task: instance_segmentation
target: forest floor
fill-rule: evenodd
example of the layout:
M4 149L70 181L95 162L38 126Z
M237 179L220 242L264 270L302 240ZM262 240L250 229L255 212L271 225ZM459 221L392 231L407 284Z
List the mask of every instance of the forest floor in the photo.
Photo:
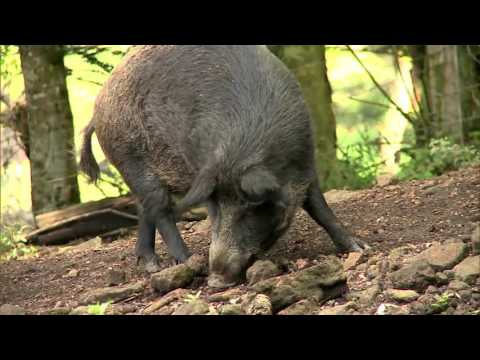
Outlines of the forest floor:
M355 254L337 255L344 265L342 272L347 284L344 290L332 296L321 296L319 292L302 294L299 290L286 301L275 299L276 293L266 299L266 313L297 314L480 314L480 261L476 226L480 223L480 166L454 172L426 181L414 181L375 187L357 192L339 191L329 192L326 197L332 208L345 225L372 247L362 256ZM13 312L33 314L81 314L91 311L85 305L112 298L115 302L107 308L107 314L228 314L255 313L248 304L262 299L252 293L252 286L242 285L219 294L207 286L206 277L196 274L188 280L159 293L157 285L152 285L154 276L137 271L134 250L137 232L132 228L123 236L107 244L99 238L59 247L46 247L39 250L37 257L0 263L0 313ZM274 275L284 274L278 278L291 277L318 265L335 254L335 248L324 230L315 224L303 211L299 211L291 229L265 257L279 266ZM208 219L203 221L179 224L183 237L193 253L207 257L210 231ZM157 238L157 252L165 269L171 267L172 263L160 238Z

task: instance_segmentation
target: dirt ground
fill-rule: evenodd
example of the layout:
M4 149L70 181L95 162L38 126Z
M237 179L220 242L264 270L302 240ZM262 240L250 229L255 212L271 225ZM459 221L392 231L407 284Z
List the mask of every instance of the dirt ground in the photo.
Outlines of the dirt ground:
M480 221L480 166L446 174L428 181L414 181L369 189L352 193L339 192L340 198L334 192L328 198L332 208L345 225L362 238L372 247L369 256L385 256L390 250L406 245L411 246L413 252L419 252L435 242L443 242L449 239L467 239L472 232L475 223ZM0 305L6 303L21 306L27 313L39 314L49 309L62 307L75 308L81 294L88 290L107 286L106 274L109 269L125 270L127 284L141 280L148 281L150 276L136 270L134 250L136 231L132 228L127 234L110 243L90 242L74 246L41 248L38 257L24 260L16 260L0 263ZM301 263L309 263L323 255L334 254L335 249L325 232L314 223L303 211L299 211L295 223L279 244L265 256L276 262L286 263L289 271L295 271ZM179 223L183 237L193 253L208 255L209 233L208 220L197 223ZM138 314L159 297L147 285L141 294L122 300L123 305L129 304L126 313ZM348 278L349 288L355 290L366 288L370 283L369 276L352 271ZM157 237L157 251L165 268L172 265L161 239ZM208 294L213 291L206 286L206 278L197 278L189 288ZM358 314L371 314L378 303L364 309L356 309ZM325 306L341 305L346 300L341 298L328 302Z

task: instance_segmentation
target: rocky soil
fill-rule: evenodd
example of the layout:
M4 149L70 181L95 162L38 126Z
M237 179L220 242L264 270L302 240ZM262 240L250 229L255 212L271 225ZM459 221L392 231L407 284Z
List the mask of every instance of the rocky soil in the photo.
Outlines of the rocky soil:
M163 271L148 276L135 268L134 244L136 239L135 229L112 242L104 243L99 238L80 241L75 245L39 249L38 257L0 263L0 314L25 314L80 315L93 313L91 305L109 302L105 314L164 315L335 315L480 314L480 168L476 167L446 174L433 180L384 185L358 192L332 191L327 194L327 200L343 222L371 245L371 249L364 254L354 253L338 256L328 236L303 211L299 211L295 223L279 244L248 270L246 284L220 292L208 287L206 281L208 247L210 230L209 221L181 223L179 227L187 243L195 254L186 264L172 266L161 239L157 239L157 251L162 260Z

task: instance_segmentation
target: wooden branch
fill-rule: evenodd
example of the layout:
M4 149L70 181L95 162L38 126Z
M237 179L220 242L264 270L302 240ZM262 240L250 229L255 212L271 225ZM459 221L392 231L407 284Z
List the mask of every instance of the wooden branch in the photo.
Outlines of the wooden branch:
M136 202L134 196L125 196L117 198L108 198L103 200L76 205L60 210L39 215L35 219L39 229L32 232L26 236L27 242L42 245L56 245L65 244L69 242L83 237L88 238L96 236L110 236L120 232L119 229L130 228L138 225L138 220ZM193 210L181 216L179 221L197 221L205 219L207 215L205 209L201 210Z

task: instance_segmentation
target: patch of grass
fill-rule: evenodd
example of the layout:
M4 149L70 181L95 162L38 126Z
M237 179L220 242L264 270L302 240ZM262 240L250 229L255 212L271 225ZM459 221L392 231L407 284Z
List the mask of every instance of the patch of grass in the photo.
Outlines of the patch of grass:
M199 291L195 294L190 294L186 295L185 300L184 298L185 303L190 303L199 299L202 291Z
M9 226L3 225L0 230L0 260L5 260L16 259L35 255L37 250L34 246L26 245L25 232L26 227L19 225L13 225Z
M450 304L450 300L454 295L454 294L447 292L440 295L436 296L436 302L430 305L431 309L432 309L433 313L440 313L444 311L448 308Z
M105 315L105 313L107 309L112 303L112 301L107 301L109 302L102 303L98 303L93 305L89 305L87 310L88 314L93 315Z

